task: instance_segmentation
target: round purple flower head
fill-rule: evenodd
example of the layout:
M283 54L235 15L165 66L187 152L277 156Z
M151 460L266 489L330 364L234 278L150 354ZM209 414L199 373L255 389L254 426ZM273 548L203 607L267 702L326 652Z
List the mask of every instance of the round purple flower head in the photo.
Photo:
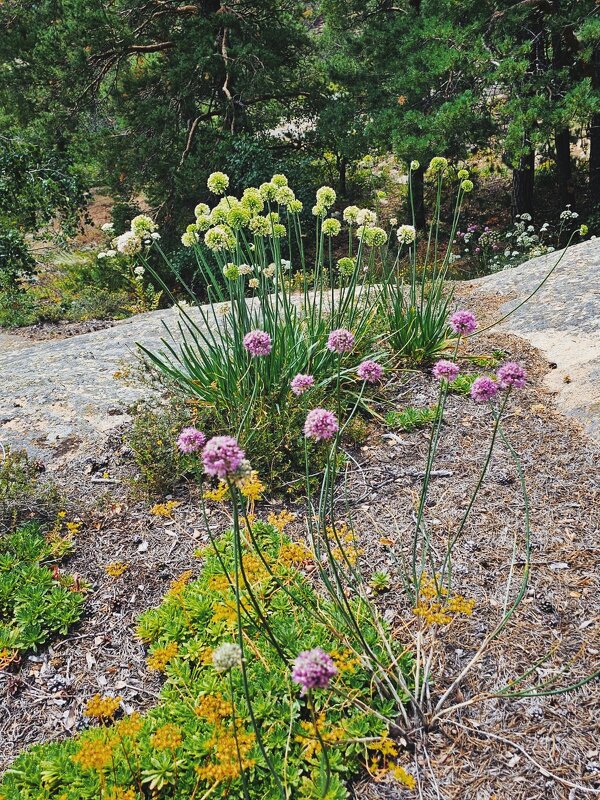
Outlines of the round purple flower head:
M357 369L357 376L362 380L371 383L378 383L381 379L383 375L383 368L377 363L371 360L366 360L359 365Z
M306 374L297 374L292 380L290 384L291 390L295 395L300 396L310 389L314 385L315 381L313 376Z
M271 337L267 332L259 330L253 330L246 334L243 340L243 345L252 357L262 356L266 356L270 354L272 347Z
M498 388L498 384L493 380L487 377L483 376L477 378L472 385L470 392L470 395L473 400L477 402L485 402L490 400L497 394Z
M524 368L515 362L508 362L497 369L497 379L500 386L505 389L510 387L522 389L525 385L526 379L526 372Z
M446 380L450 382L455 380L459 373L459 368L456 363L445 359L440 359L434 366L432 370L434 377L440 380Z
M202 453L202 459L205 471L209 475L218 477L222 479L233 474L240 468L245 457L245 453L233 437L225 436L217 436L210 439L207 443Z
M450 318L449 324L454 332L461 335L467 335L473 333L477 326L476 316L470 311L466 310L457 310Z
M336 417L334 413L322 408L317 408L310 411L307 416L304 427L304 432L307 437L315 439L317 441L329 439L338 431L339 425Z
M191 454L202 448L206 442L206 435L194 427L185 427L180 433L176 441L177 446L180 451L185 454Z
M341 328L332 331L329 335L327 343L327 348L332 352L340 354L351 352L355 344L355 338L352 332L346 329Z
M303 688L300 694L304 694L311 689L316 688L326 688L338 671L331 657L320 648L300 652L295 660L292 671L292 680Z

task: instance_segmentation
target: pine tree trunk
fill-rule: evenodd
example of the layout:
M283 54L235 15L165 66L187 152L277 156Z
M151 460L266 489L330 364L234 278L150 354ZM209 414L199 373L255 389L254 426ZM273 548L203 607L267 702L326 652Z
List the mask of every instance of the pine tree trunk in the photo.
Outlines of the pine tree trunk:
M424 167L422 166L412 172L412 201L413 209L409 208L409 214L414 208L414 222L417 229L422 230L426 228L426 220L424 196Z
M568 128L562 128L555 131L555 144L558 186L561 199L564 205L572 203L573 196L571 158L570 143L570 132Z
M513 170L511 206L511 212L513 217L524 213L533 214L534 196L534 183L535 151L532 149L530 153L520 159L519 167Z

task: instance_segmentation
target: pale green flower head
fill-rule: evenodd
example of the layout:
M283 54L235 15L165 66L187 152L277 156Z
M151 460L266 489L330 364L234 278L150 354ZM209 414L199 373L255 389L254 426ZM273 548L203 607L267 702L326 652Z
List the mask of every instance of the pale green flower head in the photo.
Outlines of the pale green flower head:
M586 236L588 233L589 229L587 225L586 224L582 224L580 227L580 228L579 232L581 236Z
M466 193L470 193L473 190L474 186L473 182L470 180L466 179L461 182L460 186L462 190Z
M419 169L420 167L420 162L417 160L412 160L410 163L410 169L411 171L415 171Z
M325 207L329 208L335 203L336 199L336 194L333 188L326 186L322 186L317 190L316 194L317 204Z
M356 266L356 262L354 258L344 257L339 259L337 263L338 270L340 274L346 277L351 276L354 272Z
M386 199L387 195L386 191L378 190L377 189L376 196L379 200L383 200Z
M282 174L276 174L272 176L271 183L279 188L288 186L288 180L286 176Z
M131 221L131 231L137 236L142 238L146 235L151 233L156 230L158 226L155 224L149 216L141 214L134 217Z
M258 188L250 187L244 190L241 201L241 205L248 209L252 215L260 213L264 208L264 201Z
M223 275L227 280L234 281L238 279L240 275L239 267L234 263L230 262L223 267Z
M251 278L248 282L249 287L254 289L259 287L259 280L256 278Z
M213 208L210 214L210 221L212 225L216 225L228 222L227 221L227 216L228 212L227 209L220 205Z
M204 203L198 203L194 210L195 217L199 217L210 214L210 209L208 205Z
M288 211L295 214L299 214L303 208L303 203L299 200L295 199L288 204Z
M271 231L271 222L267 217L263 216L257 215L250 220L249 227L252 232L256 235L263 236L268 236Z
M463 168L463 169L458 170L457 175L458 179L463 180L468 179L469 177L469 172L468 170Z
M285 238L287 234L287 230L284 224L277 223L272 225L272 236L278 239Z
M229 185L229 178L224 172L214 172L209 177L207 181L207 186L210 191L215 194L224 194Z
M434 157L431 161L428 169L431 174L435 175L439 175L443 174L446 170L448 166L448 160L443 157Z
M295 200L295 195L292 189L287 186L282 186L277 190L275 199L278 204L289 207L290 203Z
M273 223L279 223L280 221L280 216L278 212L270 212L268 216L268 219Z
M350 224L356 224L357 220L360 210L356 205L352 205L345 208L343 212L343 220Z
M198 243L198 234L194 231L185 231L181 237L181 242L184 247L192 247Z
M217 225L206 232L204 239L207 247L211 250L216 252L226 250L232 250L235 248L236 238L232 230L226 225Z
M341 223L337 219L329 218L323 221L322 227L323 235L332 237L340 234L341 228Z
M264 201L274 201L275 199L278 188L274 183L270 182L265 182L259 187L259 191L261 196Z
M387 240L387 232L381 228L373 226L372 227L360 226L357 230L357 236L367 247L376 247L384 245Z
M191 233L195 233L198 229L197 224L193 223L190 223L186 228L186 232Z
M226 219L229 226L233 228L247 227L250 221L251 217L250 211L242 206L240 203L228 211Z
M321 204L317 203L312 209L312 214L317 217L322 217L326 216L327 212L327 208Z
M212 224L211 218L208 214L204 214L197 217L195 224L198 231L204 231L208 229Z

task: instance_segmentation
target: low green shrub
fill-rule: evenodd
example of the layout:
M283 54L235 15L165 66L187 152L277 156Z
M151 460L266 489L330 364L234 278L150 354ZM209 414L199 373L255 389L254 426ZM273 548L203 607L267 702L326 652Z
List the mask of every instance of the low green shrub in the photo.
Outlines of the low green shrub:
M424 408L408 407L400 412L392 411L387 413L385 417L385 421L388 426L398 430L408 432L421 427L429 425L438 421L440 414L440 410L438 406L430 408Z
M59 534L60 521L58 527L45 536L38 524L29 523L0 538L0 667L4 666L17 658L19 653L31 649L35 650L55 633L65 633L80 617L84 601L84 590L71 575L61 572L57 564L71 546L68 539Z
M478 376L477 374L461 373L454 381L450 382L448 388L451 392L464 395L468 395L474 382Z
M337 632L336 611L328 601L319 600L299 568L313 557L308 549L287 539L280 525L255 522L252 528L276 581L252 549L246 547L241 555L246 580L240 592L244 608L238 635L235 595L230 579L234 564L233 535L227 534L208 553L199 579L190 581L191 571L176 579L161 606L142 615L137 634L150 645L149 666L167 676L157 706L143 716L135 714L88 731L69 741L36 746L18 758L6 773L0 791L6 800L59 797L63 800L91 800L99 797L126 800L146 797L199 798L243 797L270 800L285 797L307 800L318 797L340 800L349 796L344 784L366 763L396 770L399 777L410 779L390 754L398 752L381 717L394 713L394 704L383 698L360 659ZM315 689L305 698L291 679L290 665L299 651L319 646L332 653L339 671L327 689ZM213 659L215 645L235 642L241 634L247 652L243 671L238 665L218 672ZM118 700L94 698L85 713L108 723L116 711ZM379 639L366 610L357 599L352 605L366 640L377 650ZM276 650L262 623L249 611L251 591L269 616L269 628L279 645ZM300 594L316 603L325 622L316 619L291 600L290 593ZM410 658L398 648L396 665L408 678L414 669Z

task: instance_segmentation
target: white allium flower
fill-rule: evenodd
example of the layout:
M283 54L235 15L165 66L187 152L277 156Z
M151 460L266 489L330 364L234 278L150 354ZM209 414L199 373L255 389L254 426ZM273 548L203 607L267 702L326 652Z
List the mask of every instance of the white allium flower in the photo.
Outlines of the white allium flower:
M259 280L257 278L253 278L249 280L248 284L250 288L258 288L259 284Z
M224 172L213 172L207 180L207 186L210 191L215 194L224 194L229 185L229 178Z
M107 258L112 258L117 256L117 251L113 249L110 249L106 251L105 254Z
M527 222L531 221L532 217L531 216L529 213L523 213L520 217L523 221L527 221Z
M242 655L240 647L233 643L225 642L214 650L212 655L213 665L216 671L221 672L227 672L240 664Z
M141 265L139 265L134 268L134 271L135 275L140 276L140 277L144 275L145 271L144 267Z
M103 251L102 251L97 254L97 259L100 260L101 260L107 257L107 253Z
M276 267L274 263L271 263L269 266L263 269L263 275L268 278L273 278L275 274L276 270Z
M240 265L239 264L238 271L240 275L246 275L251 273L252 272L252 268L249 264L244 263Z
M157 241L161 239L161 235L156 231L155 231L150 234L150 238L155 241Z
M367 226L374 225L377 221L377 216L375 212L369 209L360 209L356 217L356 221L359 225L369 227Z
M411 244L415 241L416 237L416 231L413 225L401 225L397 230L397 237L400 244Z
M133 218L131 222L131 230L136 236L141 237L147 234L151 234L158 227L149 216L142 214Z
M194 210L194 217L198 217L206 215L210 213L210 207L205 203L198 203Z
M198 234L194 231L185 231L181 237L181 241L184 247L191 247L198 243L199 239Z
M217 225L205 233L204 239L207 247L212 251L233 250L236 243L236 239L232 230L228 227L224 225Z
M357 217L360 211L360 209L356 206L348 206L343 212L343 219L348 223L353 224L357 222Z
M395 227L398 223L398 222L397 218L393 217L391 219L390 217L389 224L393 227Z
M114 231L114 223L110 222L106 222L108 223L104 223L101 227L101 230L107 233L113 233Z
M411 171L419 170L420 166L420 162L417 160L412 160L410 163L410 167Z
M138 236L132 231L127 231L116 238L116 248L120 253L131 256L137 254L142 248L142 243Z
M281 259L281 268L285 270L287 270L291 269L291 261L286 259Z
M316 194L317 204L326 208L331 207L335 203L336 197L336 193L331 187L327 186L322 186L317 190Z

